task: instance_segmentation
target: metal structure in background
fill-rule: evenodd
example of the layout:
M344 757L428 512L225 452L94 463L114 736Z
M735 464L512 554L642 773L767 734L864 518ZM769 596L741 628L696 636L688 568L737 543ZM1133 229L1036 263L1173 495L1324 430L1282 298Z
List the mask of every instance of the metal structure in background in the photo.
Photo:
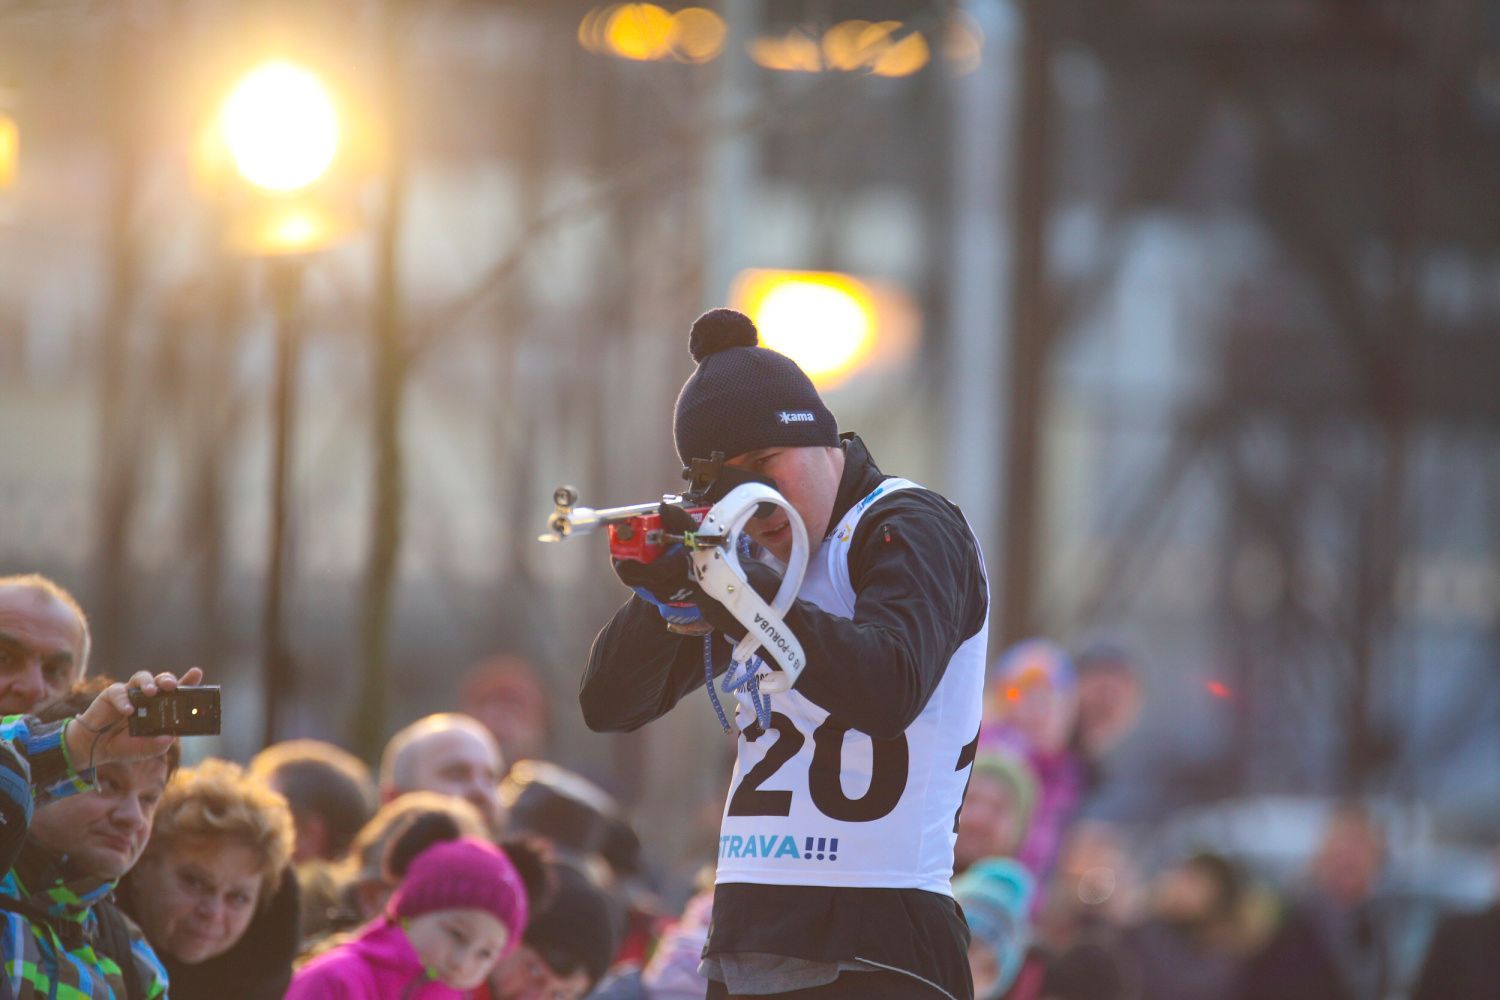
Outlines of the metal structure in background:
M1224 329L1202 331L1215 344L1210 396L1183 410L1167 458L1141 473L1106 527L1107 558L1078 614L1079 624L1119 619L1149 581L1189 478L1203 474L1220 483L1225 535L1215 576L1222 581L1220 643L1233 662L1236 723L1223 792L1252 790L1265 779L1348 793L1397 789L1399 765L1420 770L1409 717L1417 669L1415 627L1395 607L1401 571L1422 555L1421 517L1434 518L1432 461L1462 469L1463 453L1431 449L1433 434L1464 435L1492 457L1500 421L1494 390L1500 362L1492 340L1500 304L1481 295L1466 309L1445 308L1432 292L1446 256L1493 268L1500 229L1500 98L1489 78L1500 51L1500 12L1492 3L1351 4L1307 2L1248 7L1238 4L1047 4L1060 33L1053 43L1084 46L1109 75L1126 164L1156 164L1149 172L1126 169L1111 211L1115 231L1141 211L1193 212L1203 207L1204 171L1249 165L1248 181L1236 191L1270 240L1272 260L1225 313ZM1490 690L1456 700L1446 729L1472 733L1500 707ZM1228 115L1250 136L1249 152L1237 163L1212 144ZM1011 493L1034 494L1033 467L1013 451ZM1047 340L1047 313L1031 314L1020 341ZM1008 530L1033 536L1040 523L1013 505ZM1019 271L1037 299L1056 294L1045 274L1030 273ZM1494 534L1474 524L1475 542L1495 554ZM1321 776L1315 762L1326 742L1336 747ZM1495 501L1493 476L1480 487Z

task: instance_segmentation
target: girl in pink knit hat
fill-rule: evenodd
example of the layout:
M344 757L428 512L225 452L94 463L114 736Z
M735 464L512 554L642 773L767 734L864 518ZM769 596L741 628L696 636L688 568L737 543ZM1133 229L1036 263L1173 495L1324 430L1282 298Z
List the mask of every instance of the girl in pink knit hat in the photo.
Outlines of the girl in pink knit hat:
M354 938L313 959L295 974L285 1000L459 1000L480 985L497 962L514 948L525 929L533 898L545 890L545 867L539 855L523 845L508 845L505 850L474 837L461 837L450 815L426 812L416 817L394 840L386 856L386 869L400 882L383 915L362 928Z

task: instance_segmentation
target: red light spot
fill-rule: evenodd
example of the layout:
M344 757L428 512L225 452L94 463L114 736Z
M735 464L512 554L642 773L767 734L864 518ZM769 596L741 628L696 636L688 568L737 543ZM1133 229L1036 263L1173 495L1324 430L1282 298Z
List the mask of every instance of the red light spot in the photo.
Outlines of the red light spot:
M1018 701L1020 699L1021 693L1019 688L1015 686L1010 686L1005 691L1005 697L1007 701L1014 702Z
M1205 684L1206 688L1211 695L1218 698L1228 698L1231 694L1230 689L1225 685L1217 681L1210 681Z

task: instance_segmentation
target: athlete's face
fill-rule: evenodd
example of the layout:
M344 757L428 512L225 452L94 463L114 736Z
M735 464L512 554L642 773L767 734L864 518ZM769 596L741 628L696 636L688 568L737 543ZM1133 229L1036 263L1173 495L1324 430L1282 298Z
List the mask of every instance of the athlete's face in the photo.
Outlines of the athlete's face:
M746 452L727 461L726 465L763 476L773 481L775 486L802 518L811 545L816 548L828 531L845 459L843 449L836 447L773 447ZM752 518L745 527L752 539L785 563L789 561L792 545L792 533L786 512L778 507L766 519Z

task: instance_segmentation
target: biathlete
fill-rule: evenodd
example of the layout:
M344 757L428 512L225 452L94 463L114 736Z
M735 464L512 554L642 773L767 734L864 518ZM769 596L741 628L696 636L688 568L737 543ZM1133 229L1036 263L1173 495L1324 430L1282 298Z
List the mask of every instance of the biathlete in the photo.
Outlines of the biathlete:
M787 357L758 345L758 331L743 314L720 308L698 318L688 339L697 366L676 399L673 439L684 465L721 453L725 465L773 484L802 517L812 548L806 575L785 623L805 651L805 667L791 690L770 695L770 715L756 711L760 693L736 690L737 759L722 823L712 923L701 969L710 981L707 997L784 997L798 1000L972 998L967 927L950 889L956 824L980 729L988 619L988 593L981 552L960 510L942 496L907 480L884 475L857 435L843 434L807 376ZM595 731L632 731L669 711L680 698L727 668L731 646L746 629L697 586L685 551L646 563L617 561L614 570L636 592L595 639L580 696L585 721ZM792 552L788 515L776 509L745 527L756 547L743 566L756 591L769 599ZM667 629L662 608L687 597L718 633L708 642Z

